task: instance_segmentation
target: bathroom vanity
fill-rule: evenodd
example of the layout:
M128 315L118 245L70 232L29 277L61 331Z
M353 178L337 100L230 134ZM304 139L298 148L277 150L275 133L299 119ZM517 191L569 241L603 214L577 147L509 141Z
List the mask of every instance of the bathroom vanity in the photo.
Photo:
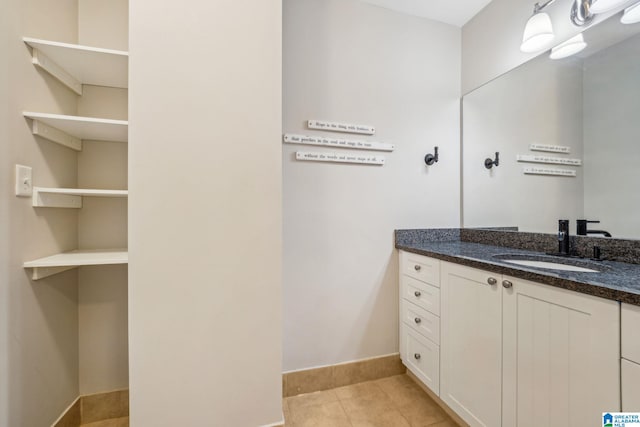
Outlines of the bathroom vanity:
M636 333L640 326L640 264L551 257L541 252L494 245L501 239L474 244L473 230L402 230L396 232L396 246L400 251L400 354L407 368L466 422L473 426L514 426L541 425L600 426L603 412L636 411L640 408L640 342ZM516 264L513 260L542 259L558 263L558 268L578 267L576 272Z

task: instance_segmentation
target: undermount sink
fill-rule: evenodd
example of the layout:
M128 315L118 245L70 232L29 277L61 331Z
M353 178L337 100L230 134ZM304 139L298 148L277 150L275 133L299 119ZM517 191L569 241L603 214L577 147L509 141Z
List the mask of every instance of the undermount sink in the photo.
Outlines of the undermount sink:
M596 273L602 271L604 266L596 265L592 262L570 258L564 259L551 256L535 255L509 254L493 255L493 257L505 262L524 266L562 271Z

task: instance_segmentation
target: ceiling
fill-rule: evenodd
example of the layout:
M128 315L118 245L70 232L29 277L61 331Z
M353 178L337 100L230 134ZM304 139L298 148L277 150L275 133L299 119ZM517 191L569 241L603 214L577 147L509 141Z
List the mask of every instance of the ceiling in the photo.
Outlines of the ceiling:
M388 9L408 14L431 19L460 27L462 26L488 4L492 0L361 0L361 1Z

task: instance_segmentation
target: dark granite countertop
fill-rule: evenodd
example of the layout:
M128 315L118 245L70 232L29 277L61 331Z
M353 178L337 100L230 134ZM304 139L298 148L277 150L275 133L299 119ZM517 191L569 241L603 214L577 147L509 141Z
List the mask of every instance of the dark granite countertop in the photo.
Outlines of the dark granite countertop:
M545 253L506 247L461 241L449 233L447 240L437 239L426 241L419 241L422 239L396 240L396 248L442 260L480 269L583 293L636 305L640 305L640 265L627 263L608 261L591 261L577 259L575 263L586 263L602 271L596 272L584 272L562 271L517 265L500 260L494 255L509 254L546 258ZM563 259L572 264L571 258Z

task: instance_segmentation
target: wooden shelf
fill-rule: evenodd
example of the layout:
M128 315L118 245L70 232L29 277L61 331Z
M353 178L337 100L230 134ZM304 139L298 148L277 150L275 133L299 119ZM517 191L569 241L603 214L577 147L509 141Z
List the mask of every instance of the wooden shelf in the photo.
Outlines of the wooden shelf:
M25 37L23 41L32 48L32 63L46 71L78 94L82 95L82 84L123 88L128 88L128 52L122 51L77 45Z
M23 263L24 268L32 268L32 280L38 280L64 271L82 266L107 265L128 264L128 254L127 249L103 249L99 250L77 250L69 252L61 253L27 262Z
M124 198L128 197L128 190L107 190L85 189L61 188L52 188L34 187L32 205L35 207L77 208L78 209L82 207L82 197L97 197L120 198Z
M47 139L78 151L82 150L82 140L91 140L117 142L127 142L128 138L128 121L66 115L32 112L23 112L24 116L32 120L32 133Z

